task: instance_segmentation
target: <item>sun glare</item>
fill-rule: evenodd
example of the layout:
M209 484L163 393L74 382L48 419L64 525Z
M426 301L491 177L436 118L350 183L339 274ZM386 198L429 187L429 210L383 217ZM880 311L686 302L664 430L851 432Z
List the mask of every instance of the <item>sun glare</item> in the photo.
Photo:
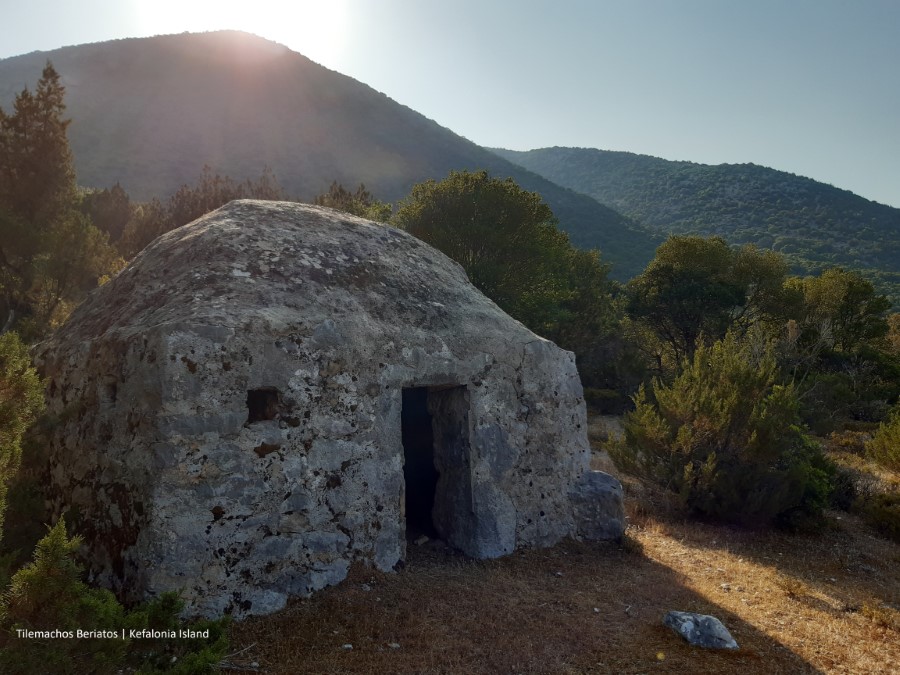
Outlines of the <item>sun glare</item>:
M138 5L138 15L143 32L148 35L188 32L201 32L228 29L243 30L283 44L317 62L327 65L333 64L341 55L346 46L350 14L345 0L251 0L142 0Z

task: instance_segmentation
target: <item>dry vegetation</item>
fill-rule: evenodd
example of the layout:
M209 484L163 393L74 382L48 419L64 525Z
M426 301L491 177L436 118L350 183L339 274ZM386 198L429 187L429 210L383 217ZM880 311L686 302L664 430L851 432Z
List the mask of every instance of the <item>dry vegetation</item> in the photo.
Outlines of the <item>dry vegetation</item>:
M686 521L672 515L664 496L628 481L629 534L621 545L568 542L548 550L518 552L501 560L472 561L444 549L438 541L411 548L407 566L397 574L382 574L357 566L345 582L272 616L238 623L232 631L232 646L245 650L231 663L273 673L804 673L896 673L900 665L900 546L878 537L854 515L829 513L830 527L820 535L756 532ZM730 654L691 648L661 623L662 616L671 608L717 615L731 631L742 648ZM599 420L590 429L596 442L608 434Z

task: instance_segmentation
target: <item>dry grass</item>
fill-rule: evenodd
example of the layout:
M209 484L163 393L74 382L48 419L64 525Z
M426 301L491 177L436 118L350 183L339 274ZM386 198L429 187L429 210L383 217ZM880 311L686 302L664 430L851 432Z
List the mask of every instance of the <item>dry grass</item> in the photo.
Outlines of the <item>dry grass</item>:
M672 518L665 496L628 481L630 527L625 542L592 545L570 542L545 550L520 552L495 561L471 561L446 550L437 542L411 548L407 567L397 574L383 574L357 566L345 582L272 616L237 623L231 632L234 649L254 645L241 655L241 664L256 663L261 670L273 673L790 673L814 672L871 674L900 672L900 546L879 538L853 515L831 514L829 530L816 536L747 531ZM670 608L714 614L731 630L741 649L727 653L691 648L661 623Z

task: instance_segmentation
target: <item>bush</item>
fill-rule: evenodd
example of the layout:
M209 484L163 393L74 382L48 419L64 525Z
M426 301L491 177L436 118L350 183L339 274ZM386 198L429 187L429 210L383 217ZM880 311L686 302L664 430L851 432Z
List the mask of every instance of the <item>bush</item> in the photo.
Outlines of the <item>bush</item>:
M26 347L14 332L0 334L0 527L2 527L6 504L7 484L18 469L21 457L21 443L23 435L43 408L43 394L41 381L33 367Z
M880 425L875 435L866 445L867 452L871 458L886 468L900 473L900 405L891 414L886 421Z
M852 508L859 496L859 489L857 485L857 478L852 472L842 467L836 467L831 479L831 487L829 505L833 508L848 511Z
M888 494L881 493L872 495L858 500L856 507L865 521L886 537L900 543L900 494L896 493Z
M134 629L176 630L182 626L178 617L184 605L176 594L168 594L127 613L109 590L90 588L81 581L82 567L73 559L81 540L77 537L68 538L64 521L60 520L37 545L33 562L16 572L0 604L0 673L52 672L57 673L114 673L127 663L145 673L163 671L182 673L209 672L210 666L220 661L227 648L226 621L201 621L189 627L196 631L209 630L209 638L166 640L129 640L127 631ZM39 631L116 631L116 638L44 639L19 637L16 629Z
M123 659L127 646L124 640L31 639L19 638L15 629L74 631L78 629L121 630L125 623L124 611L110 591L89 588L80 580L81 570L72 558L80 543L78 538L68 538L64 522L60 521L37 545L33 562L25 566L14 575L0 607L0 622L6 643L0 654L0 670L7 672L85 672L93 671L107 672Z
M755 526L773 523L792 524L806 518L819 516L828 502L834 468L800 428L795 388L778 384L779 375L771 345L741 343L732 334L708 347L702 345L670 386L655 380L649 395L642 386L635 398L636 409L625 417L623 442L610 453L619 467L641 475L677 493L683 504L695 514L723 521Z

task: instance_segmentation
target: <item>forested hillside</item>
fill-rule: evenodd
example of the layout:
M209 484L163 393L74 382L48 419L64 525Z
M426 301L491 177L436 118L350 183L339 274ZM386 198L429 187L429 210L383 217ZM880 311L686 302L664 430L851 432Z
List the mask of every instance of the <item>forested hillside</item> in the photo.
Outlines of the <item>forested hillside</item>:
M555 147L521 152L498 149L496 153L559 184L589 195L660 233L718 235L733 243L750 243L782 253L799 273L815 273L828 266L842 266L863 271L896 301L900 301L900 210L865 199L847 191L803 177L753 164L713 165L669 161L644 155L591 149Z
M445 178L451 170L487 170L497 178L513 177L519 185L541 194L577 246L601 249L615 277L625 280L642 270L658 242L638 225L587 196L560 187L493 154L356 80L329 70L280 45L245 33L227 31L112 41L29 54L0 61L0 106L7 107L26 84L36 81L47 61L52 61L66 90L67 116L72 119L69 135L80 186L107 188L119 183L133 199L164 198L197 179L204 166L239 180L260 175L266 167L272 170L288 196L308 200L326 191L334 179L349 187L363 183L381 200L393 202L408 194L413 185L424 180Z

